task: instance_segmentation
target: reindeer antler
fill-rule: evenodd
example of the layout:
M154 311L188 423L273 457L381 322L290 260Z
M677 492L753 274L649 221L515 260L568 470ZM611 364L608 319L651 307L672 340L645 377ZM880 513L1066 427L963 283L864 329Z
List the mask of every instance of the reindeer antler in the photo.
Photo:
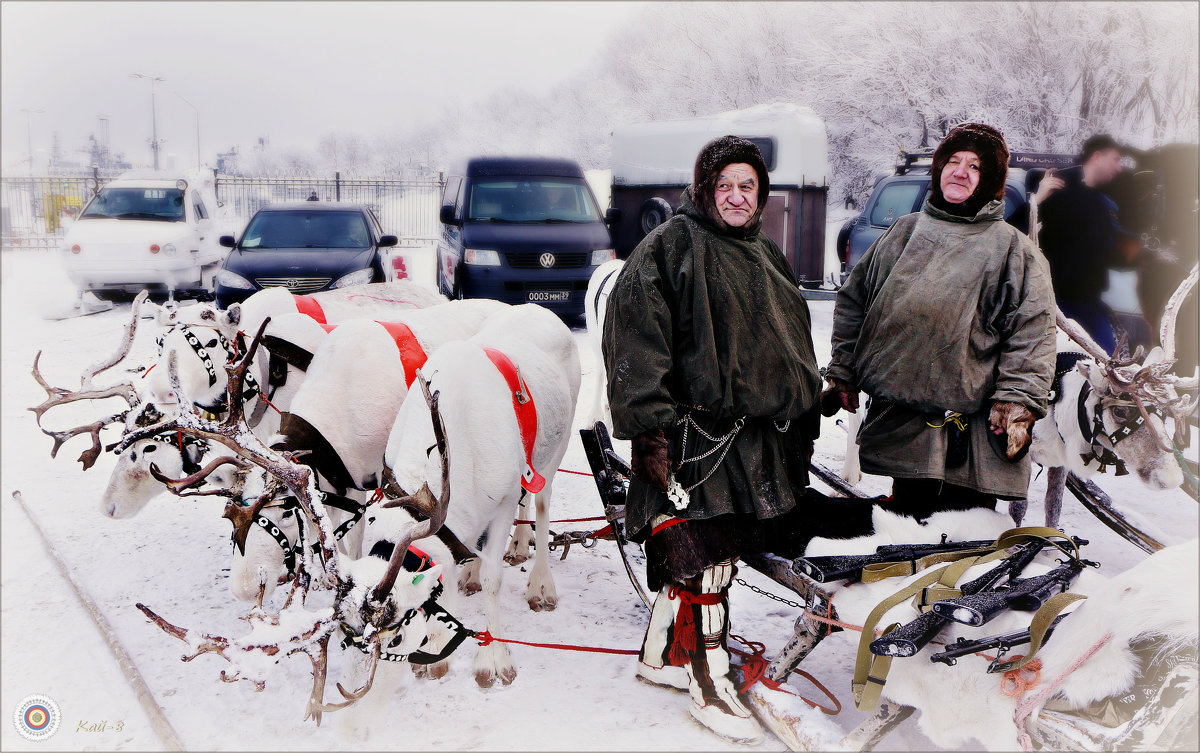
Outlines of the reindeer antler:
M372 611L384 603L394 584L409 546L413 541L436 533L442 526L446 517L450 494L449 475L449 453L444 424L438 407L439 393L430 391L429 383L418 369L417 378L430 411L435 438L442 463L442 481L440 496L435 499L426 481L417 493L383 503L383 507L403 507L427 518L408 529L396 544L384 577L372 592L370 598L373 605L363 607ZM367 624L376 624L373 619Z
M167 365L170 382L179 399L179 413L153 425L130 432L115 446L119 452L140 439L170 431L175 431L221 443L243 460L257 465L272 474L292 492L305 512L316 524L320 555L328 575L336 580L337 558L332 525L319 500L313 474L310 468L290 461L275 450L268 447L249 429L244 416L244 406L240 398L246 374L266 328L270 321L269 316L262 323L245 355L225 367L229 375L227 386L227 401L229 408L224 420L216 422L203 418L180 387L176 355L171 352ZM301 562L297 571L297 580L306 586L313 567L311 547L302 540Z
M130 350L139 320L139 309L148 294L144 289L133 302L131 321L125 325L124 334L115 353L108 357L89 366L80 377L80 387L76 390L51 386L41 374L39 364L42 350L35 355L31 372L34 379L47 392L47 398L41 404L27 409L35 413L37 425L42 432L55 440L50 456L54 459L62 445L72 437L86 433L92 437L92 446L78 457L85 471L94 465L102 450L99 434L103 427L124 420L130 410L140 402L135 386L128 379L108 387L98 389L93 383L94 377L122 360ZM103 399L109 397L119 397L125 400L129 407L124 411L85 425L62 431L49 431L40 424L43 416L51 407L89 399Z
M206 495L231 496L232 492L226 489L188 492L184 491L202 483L218 468L227 464L236 466L243 469L249 466L246 462L235 456L222 456L211 461L198 471L194 473L179 479L174 479L163 474L156 464L151 463L149 470L151 476L165 485L169 491L178 496L202 496Z

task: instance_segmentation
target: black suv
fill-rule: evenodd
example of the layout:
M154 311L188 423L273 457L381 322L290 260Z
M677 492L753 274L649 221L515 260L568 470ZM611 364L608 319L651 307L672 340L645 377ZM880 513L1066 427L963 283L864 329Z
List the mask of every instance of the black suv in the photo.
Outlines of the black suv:
M860 215L846 221L839 232L836 249L846 274L895 220L904 215L920 210L929 192L932 151L919 151L902 154L903 162L895 167L895 174L879 177ZM1063 168L1073 164L1073 157L1067 155L1016 153L1011 155L1005 191L1004 219L1022 232L1028 231L1028 195L1035 191L1046 168Z
M221 236L220 244L231 249L215 279L215 294L218 307L223 309L267 287L284 287L296 295L386 280L379 249L397 245L397 236L384 234L374 213L365 205L349 203L326 203L305 201L270 205L259 210L248 223L239 240L231 236Z

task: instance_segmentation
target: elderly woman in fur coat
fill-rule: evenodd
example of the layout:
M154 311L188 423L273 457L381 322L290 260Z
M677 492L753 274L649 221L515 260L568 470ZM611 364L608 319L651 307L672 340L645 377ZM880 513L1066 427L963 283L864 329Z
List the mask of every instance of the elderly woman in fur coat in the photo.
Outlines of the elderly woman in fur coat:
M893 477L893 495L883 505L921 520L937 510L995 507L998 499L1024 499L1031 476L1027 453L1033 423L1046 412L1055 361L1054 296L1047 261L1027 237L1003 221L1005 183L1009 153L1002 134L987 125L970 123L954 127L935 151L931 171L931 193L921 211L901 217L875 242L849 275L835 302L831 362L825 375L831 384L822 396L823 413L857 409L859 389L872 398L858 437L863 471Z

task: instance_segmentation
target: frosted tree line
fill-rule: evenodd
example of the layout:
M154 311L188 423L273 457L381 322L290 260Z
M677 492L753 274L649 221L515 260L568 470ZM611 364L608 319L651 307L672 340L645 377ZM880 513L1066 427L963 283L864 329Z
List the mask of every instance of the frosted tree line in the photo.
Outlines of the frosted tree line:
M442 170L456 158L476 153L537 153L570 156L588 168L608 166L612 127L623 123L702 115L781 100L810 106L824 119L829 133L833 180L831 200L862 199L876 175L894 162L900 150L934 146L952 124L971 118L997 125L1015 151L1075 151L1085 137L1102 130L1143 149L1174 141L1197 141L1198 53L1197 16L1194 3L864 3L660 4L649 7L612 38L587 71L537 97L517 88L496 92L484 100L451 105L419 125L372 140L352 134L324 134L314 153L252 152L242 166L245 171L293 174L338 169L345 175L407 175Z

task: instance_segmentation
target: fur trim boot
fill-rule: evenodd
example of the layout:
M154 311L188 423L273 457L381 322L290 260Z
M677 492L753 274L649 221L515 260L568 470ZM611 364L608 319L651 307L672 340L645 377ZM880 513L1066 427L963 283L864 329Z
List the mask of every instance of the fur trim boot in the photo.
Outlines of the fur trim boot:
M669 587L663 587L656 596L638 660L637 676L651 683L688 691L688 676L684 666L669 663L669 653L673 640L673 628L680 601L669 596Z
M671 593L679 602L671 654L678 658L686 657L691 701L689 711L695 719L723 738L740 743L755 744L763 739L762 729L751 713L738 697L737 690L730 676L730 656L727 646L728 628L728 589L735 571L731 560L707 568L698 576L671 587Z

